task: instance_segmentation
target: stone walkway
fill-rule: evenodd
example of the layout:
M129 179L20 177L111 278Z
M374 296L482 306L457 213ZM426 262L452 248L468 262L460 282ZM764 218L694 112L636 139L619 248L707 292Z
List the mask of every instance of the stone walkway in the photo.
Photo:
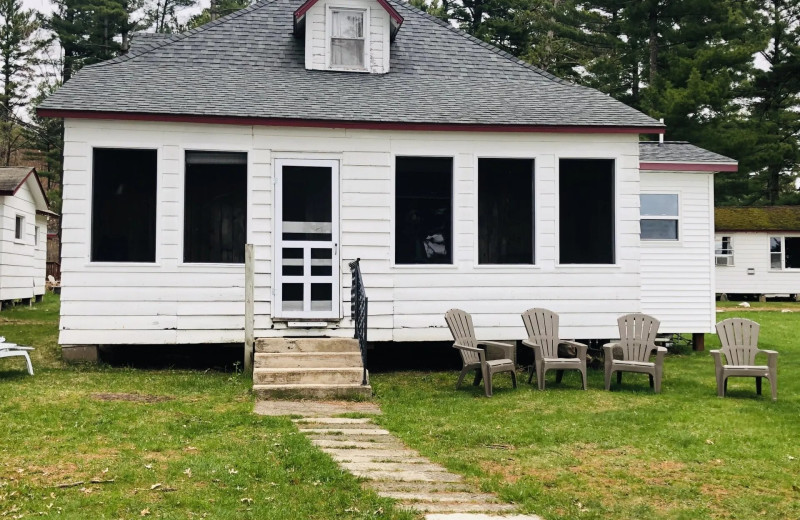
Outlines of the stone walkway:
M424 512L426 520L483 520L503 518L509 520L542 520L537 516L510 515L515 508L512 504L500 503L493 494L477 492L465 483L461 477L430 461L402 444L400 440L368 418L342 418L333 416L355 411L361 405L365 414L380 413L379 409L371 410L368 403L342 403L340 409L337 403L316 404L312 402L269 401L256 404L256 412L267 415L295 415L303 418L293 420L300 431L309 437L313 443L330 456L344 469L365 480L365 486L382 496L396 499L398 507Z

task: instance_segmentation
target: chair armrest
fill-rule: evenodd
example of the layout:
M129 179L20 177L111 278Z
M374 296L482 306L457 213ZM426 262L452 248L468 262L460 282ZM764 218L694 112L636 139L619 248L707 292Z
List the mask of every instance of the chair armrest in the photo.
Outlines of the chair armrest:
M527 340L522 340L521 344L532 349L542 348L541 347L541 346L531 341L526 339Z
M483 349L478 348L460 344L458 343L454 343L452 347L461 350L479 353L485 353Z
M656 364L660 364L663 363L663 360L665 356L668 351L667 348L659 346L654 349L656 352Z
M485 346L486 348L487 359L510 359L515 361L515 345L511 345L503 342L487 341L478 341L476 344Z
M779 354L777 351L771 350L759 349L757 353L762 353L767 355L768 366L772 369L775 369L777 366L777 359Z
M722 367L723 363L722 358L722 354L721 350L717 349L713 350L710 350L710 353L714 359L715 363L716 366Z
M577 352L576 351L577 356L576 357L584 361L586 360L588 346L582 343L570 340L560 340L558 344L563 344L572 346L576 348Z
M611 350L613 353L613 348L617 347L619 344L616 342L612 342L604 344L602 348L606 351Z
M3 346L0 346L0 350L4 350L25 351L31 351L36 349L32 347L15 345L11 346L5 346L10 344L6 344Z

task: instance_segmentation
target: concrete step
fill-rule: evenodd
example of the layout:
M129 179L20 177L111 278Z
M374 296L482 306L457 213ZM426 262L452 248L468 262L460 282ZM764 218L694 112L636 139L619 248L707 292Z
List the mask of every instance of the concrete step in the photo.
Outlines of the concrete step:
M376 449L402 449L403 445L398 440L387 440L383 438L379 441L373 440L358 440L338 438L316 438L311 437L311 443L323 449L351 449L356 450L363 449L367 449L371 450Z
M275 353L255 353L254 368L360 368L363 366L360 352L277 352Z
M253 375L254 385L270 384L274 385L287 384L346 384L360 384L363 379L363 370L358 368L256 368Z
M492 495L484 493L456 492L447 492L425 493L406 491L377 491L380 496L391 498L408 502L463 502L474 503L474 502L497 503L496 497Z
M260 338L256 340L255 349L255 353L307 352L360 352L358 340L349 338Z
M413 493L427 495L442 493L473 493L473 487L463 483L420 482L400 482L384 481L382 482L370 482L368 487L379 493L402 492Z
M383 481L402 481L406 482L413 481L445 483L461 482L462 477L448 472L426 471L385 471L369 470L363 471L351 470L351 473L358 477L361 477L368 480Z
M299 426L297 427L303 427L303 425L347 425L368 424L372 424L372 419L368 418L354 418L332 417L305 417L307 418L293 419L291 421Z
M371 386L358 384L253 384L253 391L258 399L337 399L366 400L372 396Z

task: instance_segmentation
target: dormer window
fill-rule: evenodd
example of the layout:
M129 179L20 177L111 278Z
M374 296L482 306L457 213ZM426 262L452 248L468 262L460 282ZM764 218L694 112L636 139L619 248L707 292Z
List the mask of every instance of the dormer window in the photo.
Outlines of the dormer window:
M365 10L330 8L330 46L329 63L331 68L336 69L366 70L366 51L368 47L366 43Z

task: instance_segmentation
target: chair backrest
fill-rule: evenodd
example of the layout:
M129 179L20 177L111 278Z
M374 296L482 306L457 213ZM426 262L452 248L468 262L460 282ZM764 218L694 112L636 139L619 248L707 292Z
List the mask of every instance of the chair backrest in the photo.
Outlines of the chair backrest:
M526 311L521 315L530 341L539 345L542 347L544 357L551 358L558 358L559 329L559 316L552 311L542 308L533 308Z
M445 313L445 319L455 341L460 344L471 347L477 347L477 341L475 337L474 329L472 319L469 313L459 309L451 309ZM478 353L460 350L463 362L466 364L479 363L479 359Z
M758 323L748 319L738 318L731 318L722 321L716 324L716 329L722 345L721 351L725 354L727 360L727 364L738 366L755 364L755 357L758 351L758 339L760 328Z
M618 324L620 337L619 345L623 353L623 360L630 361L640 361L647 362L653 349L656 348L655 341L660 323L658 320L648 315L640 313L622 315L618 320Z

